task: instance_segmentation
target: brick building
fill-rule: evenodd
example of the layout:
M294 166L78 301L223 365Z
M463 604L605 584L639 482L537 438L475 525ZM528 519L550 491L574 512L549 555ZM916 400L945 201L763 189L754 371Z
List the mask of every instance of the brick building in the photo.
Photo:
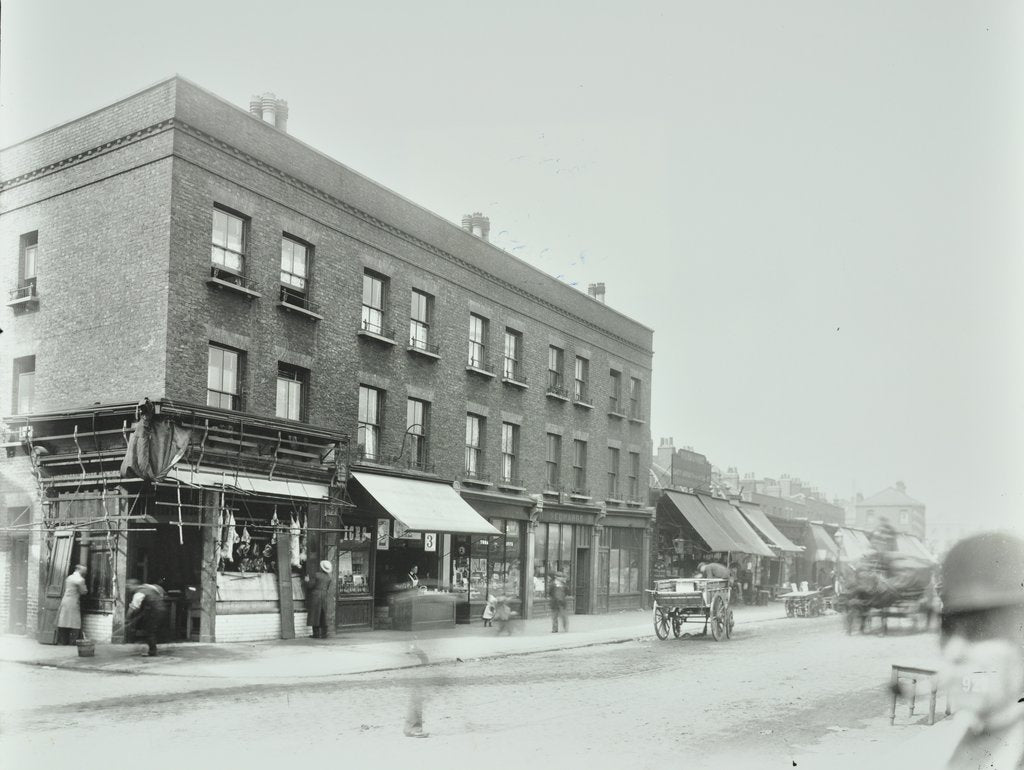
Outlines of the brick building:
M460 620L475 619L488 595L505 594L528 615L542 614L552 574L565 573L573 611L596 612L642 604L653 511L647 506L652 330L489 244L487 217L471 214L459 228L327 157L284 132L287 104L270 96L253 100L248 113L181 78L172 78L114 104L0 151L0 273L9 284L0 363L0 409L8 428L7 457L1 464L2 581L30 574L23 596L1 609L4 628L48 631L47 608L68 563L93 558L87 620L96 638L122 638L123 580L133 574L164 582L176 602L178 633L211 640L276 637L305 622L301 579L326 558L337 571L329 624L340 628L396 624L391 595L411 570L454 602ZM138 462L127 477L118 470L134 430L166 441L168 464ZM291 576L270 566L292 561Z
M912 535L923 540L926 536L926 508L925 504L909 496L904 483L900 480L894 487L889 487L866 499L857 500L854 507L855 513L854 526L870 531L874 530L885 520L899 532Z

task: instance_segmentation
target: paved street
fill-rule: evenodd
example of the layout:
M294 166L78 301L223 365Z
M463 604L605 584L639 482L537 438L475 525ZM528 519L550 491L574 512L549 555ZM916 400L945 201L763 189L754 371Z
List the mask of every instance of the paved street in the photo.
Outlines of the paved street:
M431 768L476 761L491 767L541 766L652 767L678 766L688 754L692 766L709 766L711 759L730 759L748 767L835 767L840 757L884 746L929 729L902 711L896 727L888 726L886 686L891 662L930 656L937 645L934 634L845 637L838 616L739 625L732 641L718 643L700 638L664 641L649 639L568 650L319 679L284 680L211 680L64 670L5 664L2 671L6 704L0 760L4 767L46 768L74 758L76 764L135 759L153 767L211 766L272 767L281 762L322 762L345 766L372 757L379 766ZM402 736L402 722L411 693L417 686L426 693L426 741ZM31 694L62 692L63 700L43 696L42 703Z

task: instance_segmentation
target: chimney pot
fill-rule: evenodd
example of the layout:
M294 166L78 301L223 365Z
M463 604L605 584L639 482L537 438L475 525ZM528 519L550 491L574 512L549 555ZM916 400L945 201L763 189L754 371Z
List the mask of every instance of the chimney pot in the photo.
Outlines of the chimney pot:
M599 283L593 283L588 285L588 295L603 304L605 303L605 283L601 282Z
M250 113L284 132L287 128L288 109L287 100L277 98L271 91L252 96L249 106Z
M468 232L479 237L485 241L489 241L490 220L480 212L473 212L475 213L465 215L462 220L462 227Z

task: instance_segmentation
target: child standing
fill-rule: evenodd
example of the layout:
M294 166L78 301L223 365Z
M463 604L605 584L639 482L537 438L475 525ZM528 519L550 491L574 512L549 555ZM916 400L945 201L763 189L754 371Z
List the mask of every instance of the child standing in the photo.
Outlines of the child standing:
M496 602L494 595L489 595L481 616L484 622L484 627L492 627L492 620L495 614Z

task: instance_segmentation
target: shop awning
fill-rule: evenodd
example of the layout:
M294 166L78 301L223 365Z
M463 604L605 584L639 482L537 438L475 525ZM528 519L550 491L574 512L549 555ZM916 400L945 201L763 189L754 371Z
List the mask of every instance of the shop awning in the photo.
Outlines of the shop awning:
M812 557L812 561L816 562L823 561L829 561L836 562L838 558L839 552L838 548L833 540L821 525L811 523L808 525L813 538L814 546Z
M317 500L330 498L328 486L311 482L250 476L208 468L193 471L190 467L176 467L167 473L163 480L192 486L276 497L304 498Z
M730 535L700 501L696 495L669 490L665 490L665 493L676 509L706 543L711 551L729 552L733 551L740 552L744 550L741 544Z
M477 512L448 484L390 476L362 473L350 474L387 512L411 531L418 532L487 534L501 534Z
M866 540L859 537L855 531L844 528L838 528L835 541L839 547L840 558L845 562L850 563L858 561L871 551L869 542L866 546Z
M897 550L901 553L919 557L934 562L935 558L927 549L919 539L912 535L898 534L896 540Z
M719 522L741 546L735 550L742 553L765 556L775 556L771 550L754 530L735 506L725 500L704 495L698 495L699 499Z
M785 552L800 552L804 548L794 544L775 527L764 512L758 507L741 504L737 506L750 523L766 537L771 544Z

